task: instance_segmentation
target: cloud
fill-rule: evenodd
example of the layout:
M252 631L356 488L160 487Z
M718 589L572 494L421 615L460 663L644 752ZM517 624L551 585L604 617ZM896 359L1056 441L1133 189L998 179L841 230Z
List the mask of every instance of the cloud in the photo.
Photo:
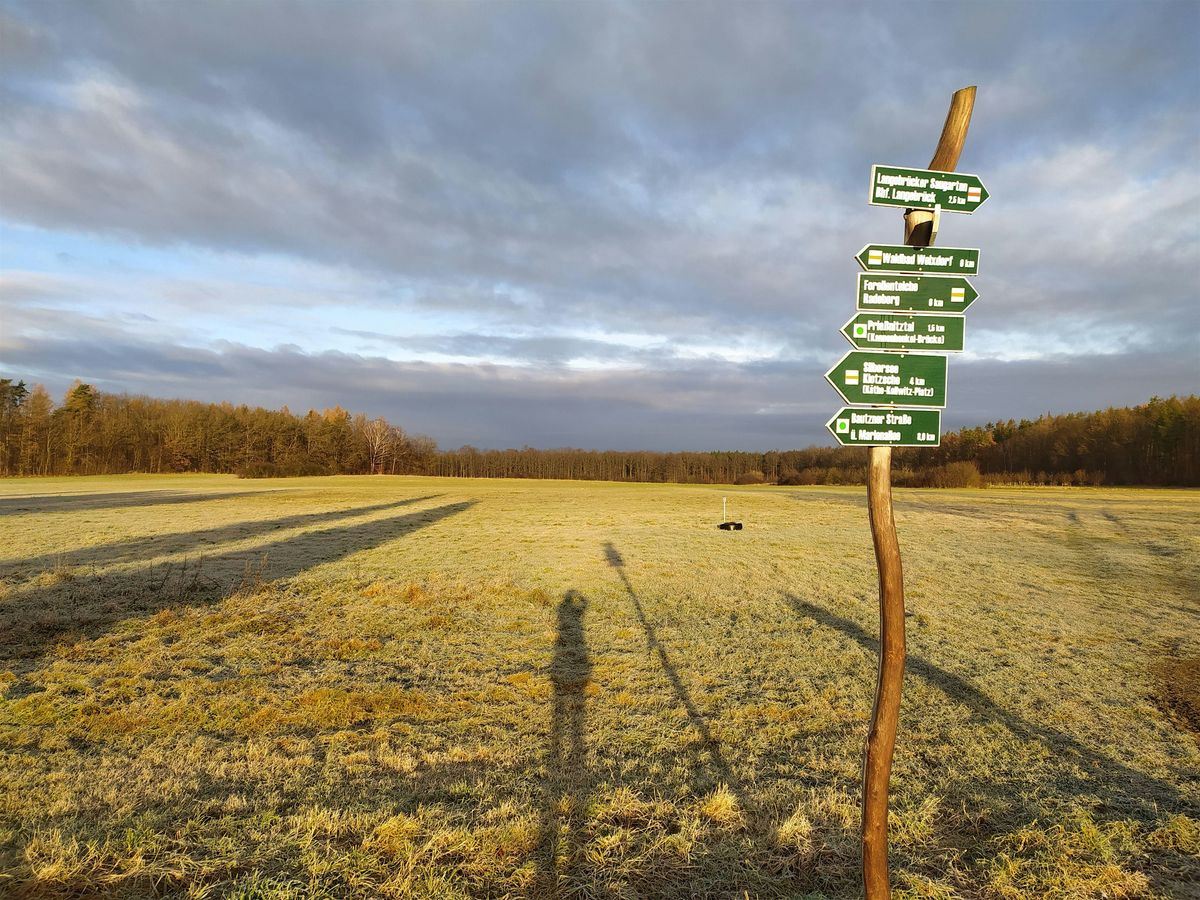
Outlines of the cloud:
M12 342L3 348L7 370L45 382L60 394L74 377L88 378L104 390L218 401L236 396L239 402L300 410L346 404L346 385L354 384L354 409L385 416L410 431L431 434L445 447L573 446L620 449L781 449L828 442L823 423L838 405L821 376L826 366L782 360L741 364L712 360L678 360L673 367L584 371L516 365L400 362L379 356L335 352L305 353L293 347L264 349L229 343L211 349L143 343L114 336L103 342L49 335ZM1143 402L1151 396L1175 393L1188 378L1191 362L1182 356L1164 357L1152 351L1111 355L1069 365L1058 362L950 361L948 427Z
M977 81L980 100L961 166L982 175L993 196L975 217L944 216L940 244L982 247L981 300L971 308L967 358L952 362L953 374L991 372L1011 394L985 405L1019 416L1048 402L1078 410L1086 398L1196 389L1200 308L1189 285L1200 247L1200 182L1194 174L1200 73L1192 60L1200 13L1195 3L836 5L757 3L731 14L727 5L423 4L366 7L351 17L333 6L255 2L176 9L171 4L14 4L1 25L0 212L7 226L0 318L5 364L60 382L67 374L151 386L150 372L183 393L211 391L214 372L288 344L341 380L315 388L294 365L267 367L285 383L218 381L229 399L337 391L336 402L365 407L376 400L347 359L466 392L442 408L464 412L460 425L433 416L439 439L515 445L575 432L634 446L658 425L619 415L620 391L660 385L658 416L679 446L720 446L736 420L740 441L792 434L812 441L837 399L815 379L845 351L838 329L851 312L856 249L866 242L899 240L899 216L864 203L869 163L925 164L952 88ZM496 379L532 392L530 404L505 394L506 419L474 408L480 383ZM1054 360L1088 376L1035 383L1022 375ZM614 392L582 406L573 400L591 372ZM1134 358L1147 367L1131 381L1112 361ZM45 342L54 329L81 337L62 346ZM812 394L801 413L785 397Z

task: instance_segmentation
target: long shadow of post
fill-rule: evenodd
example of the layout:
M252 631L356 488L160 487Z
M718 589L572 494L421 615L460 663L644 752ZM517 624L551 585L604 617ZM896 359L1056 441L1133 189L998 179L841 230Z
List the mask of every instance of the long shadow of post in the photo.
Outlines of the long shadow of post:
M14 671L34 669L41 655L66 635L93 640L124 619L152 614L162 609L202 605L220 601L240 588L245 580L225 581L199 577L199 572L189 573L185 566L120 572L80 578L9 596L3 609L0 632L7 632L7 641L0 645L0 659ZM387 543L470 508L478 501L470 500L385 518L309 532L257 546L224 558L216 552L211 559L216 563L245 562L250 555L270 562L259 575L268 579L291 578L311 568ZM288 551L273 559L272 551Z
M147 556L157 557L198 550L211 549L211 545L250 538L274 530L312 526L396 508L436 498L442 495L434 494L365 506L299 514L271 519L242 521L211 528L176 533L151 535L14 560L0 564L0 577L23 572L34 574L52 566L72 566L90 563L109 565L143 559Z
M929 682L953 700L966 706L981 719L1000 724L1015 735L1035 739L1050 747L1073 754L1090 773L1084 778L1073 776L1077 795L1106 794L1108 801L1125 812L1140 811L1155 819L1159 813L1158 804L1169 804L1174 810L1195 809L1196 805L1186 801L1174 787L1142 773L1085 746L1075 738L1042 724L1029 721L1001 707L965 679L945 670L918 656L909 655L906 664L906 672ZM785 600L798 615L810 618L827 627L841 632L872 653L878 653L878 640L856 623L790 594L784 594Z
M606 542L604 546L606 560L617 572L631 600L636 615L645 633L648 650L655 655L677 699L685 710L691 724L701 736L702 744L710 753L712 765L726 785L732 790L744 809L750 809L747 796L739 780L723 755L719 742L712 733L705 718L698 708L658 636L656 628L648 619L639 597L626 574L624 561L620 553L611 542Z
M115 492L80 494L52 494L19 496L0 498L0 514L18 513L69 512L187 503L210 502L224 499L249 497L258 495L285 492L290 489L274 489L198 493L194 492L163 490Z
M557 629L550 669L552 688L552 716L545 763L547 772L543 793L538 852L539 887L548 894L556 894L562 879L569 876L581 845L582 812L590 785L586 756L586 688L593 669L582 624L588 600L575 591L568 591L557 608ZM564 841L563 826L567 833Z

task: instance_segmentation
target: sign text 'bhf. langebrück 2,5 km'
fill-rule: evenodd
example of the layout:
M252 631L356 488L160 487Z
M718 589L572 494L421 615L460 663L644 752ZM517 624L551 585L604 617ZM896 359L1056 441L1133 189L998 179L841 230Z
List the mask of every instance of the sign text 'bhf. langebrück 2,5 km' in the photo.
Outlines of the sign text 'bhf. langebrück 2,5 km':
M869 202L873 205L900 207L908 209L940 209L946 212L972 213L990 196L978 177L970 174L878 165L872 166L872 176Z

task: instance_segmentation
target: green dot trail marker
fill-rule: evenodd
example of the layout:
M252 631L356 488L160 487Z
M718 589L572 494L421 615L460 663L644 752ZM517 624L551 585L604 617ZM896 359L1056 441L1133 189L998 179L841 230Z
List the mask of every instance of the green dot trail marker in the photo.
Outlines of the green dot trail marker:
M873 165L872 170L869 204L874 205L900 207L908 209L933 209L938 206L945 212L972 213L988 199L989 194L979 178L971 174L879 165Z
M876 352L850 351L824 376L847 403L861 405L905 405L942 408L946 406L946 384L947 358L941 355L903 354Z
M844 407L825 424L840 444L847 446L897 446L930 447L940 445L940 421L941 411L936 409L871 409Z
M907 311L951 314L963 312L980 296L968 279L960 276L912 275L901 276L860 272L857 277L857 309L861 311Z
M843 326L842 332L854 347L859 349L905 351L962 352L964 343L965 316L887 314L881 313L859 313Z

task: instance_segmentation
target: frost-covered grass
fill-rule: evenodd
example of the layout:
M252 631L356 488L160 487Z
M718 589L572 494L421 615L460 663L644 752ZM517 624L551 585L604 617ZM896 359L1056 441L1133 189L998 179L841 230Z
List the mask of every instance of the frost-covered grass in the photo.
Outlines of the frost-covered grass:
M374 477L243 482L218 476L0 481L0 895L50 897L856 896L859 769L874 680L876 619L873 561L861 488L747 488ZM1161 680L1200 654L1200 493L1048 488L897 492L897 511L909 585L909 665L893 786L893 872L899 898L1185 897L1200 894L1200 744L1184 722L1188 698ZM717 531L722 496L745 531Z

